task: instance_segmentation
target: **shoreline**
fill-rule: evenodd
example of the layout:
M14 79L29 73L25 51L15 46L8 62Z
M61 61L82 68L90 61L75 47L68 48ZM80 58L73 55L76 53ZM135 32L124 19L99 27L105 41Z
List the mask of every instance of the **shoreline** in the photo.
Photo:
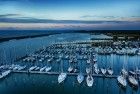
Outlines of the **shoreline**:
M56 34L67 33L83 33L96 34L94 35L99 34L103 34L114 37L123 37L121 36L125 37L123 36L127 37L131 37L133 39L140 39L140 30L88 30L90 31L84 30L61 30L63 31L59 30L48 30L50 31L46 30L31 30L29 31L35 31L35 34L29 33L29 35L11 36L13 37L8 36L10 37L0 37L0 43L3 42L13 40L17 40L29 38L33 38L47 36ZM9 31L20 31L18 32L23 31L28 32L29 30L7 30ZM38 33L40 33L40 31L43 31L43 32L42 34L38 34L37 35L37 31L39 31ZM6 30L0 30L1 33L1 31L3 32L8 31ZM46 31L46 34L45 32Z

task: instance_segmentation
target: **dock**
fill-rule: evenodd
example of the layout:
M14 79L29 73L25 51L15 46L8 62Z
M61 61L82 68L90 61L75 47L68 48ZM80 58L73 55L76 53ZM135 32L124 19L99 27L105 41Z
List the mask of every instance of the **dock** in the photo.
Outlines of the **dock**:
M17 71L12 71L12 73L21 73L34 74L40 74L53 75L59 75L61 73L59 72L47 72L33 71L25 71L27 70L23 71L19 71L15 70ZM108 75L96 74L92 74L93 77L104 78L117 78L117 75ZM80 73L67 73L68 76L76 76ZM82 74L85 76L87 76L87 74L85 73Z

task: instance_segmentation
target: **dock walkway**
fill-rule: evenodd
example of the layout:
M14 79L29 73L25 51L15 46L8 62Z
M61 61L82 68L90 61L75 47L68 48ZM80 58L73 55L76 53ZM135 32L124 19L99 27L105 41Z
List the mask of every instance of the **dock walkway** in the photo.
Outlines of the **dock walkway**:
M23 71L19 71L15 70L17 71L11 71L14 73L22 73L35 74L41 74L54 75L59 75L61 73L59 72L47 72L33 71L25 71L27 70ZM117 75L108 75L96 74L91 75L94 77L107 78L117 78ZM68 76L76 76L80 73L67 73ZM87 76L87 74L85 73L82 74L85 76Z

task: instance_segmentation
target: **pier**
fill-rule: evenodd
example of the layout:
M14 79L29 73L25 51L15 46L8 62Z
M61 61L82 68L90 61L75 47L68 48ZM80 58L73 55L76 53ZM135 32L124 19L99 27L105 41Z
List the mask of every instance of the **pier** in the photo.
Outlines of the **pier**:
M23 71L19 71L15 70L17 71L12 71L12 73L21 73L34 74L40 74L53 75L59 75L61 73L59 72L47 72L33 71L25 71L27 70ZM117 78L117 75L108 75L96 74L92 74L93 77L104 78ZM65 73L69 76L76 76L80 73ZM87 74L85 73L82 74L85 76L87 76Z

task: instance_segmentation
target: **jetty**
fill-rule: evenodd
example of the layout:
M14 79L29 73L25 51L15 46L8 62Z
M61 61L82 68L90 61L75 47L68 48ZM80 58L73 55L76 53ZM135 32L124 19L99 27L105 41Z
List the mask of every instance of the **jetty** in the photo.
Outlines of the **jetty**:
M59 75L61 73L59 72L47 72L33 71L25 71L27 70L23 71L19 71L15 70L17 71L12 71L12 73L21 73L34 74L40 74L53 75ZM108 75L96 74L92 74L93 77L104 78L117 78L117 75ZM65 73L69 76L76 76L80 73ZM82 74L85 76L87 76L87 74L85 73Z

